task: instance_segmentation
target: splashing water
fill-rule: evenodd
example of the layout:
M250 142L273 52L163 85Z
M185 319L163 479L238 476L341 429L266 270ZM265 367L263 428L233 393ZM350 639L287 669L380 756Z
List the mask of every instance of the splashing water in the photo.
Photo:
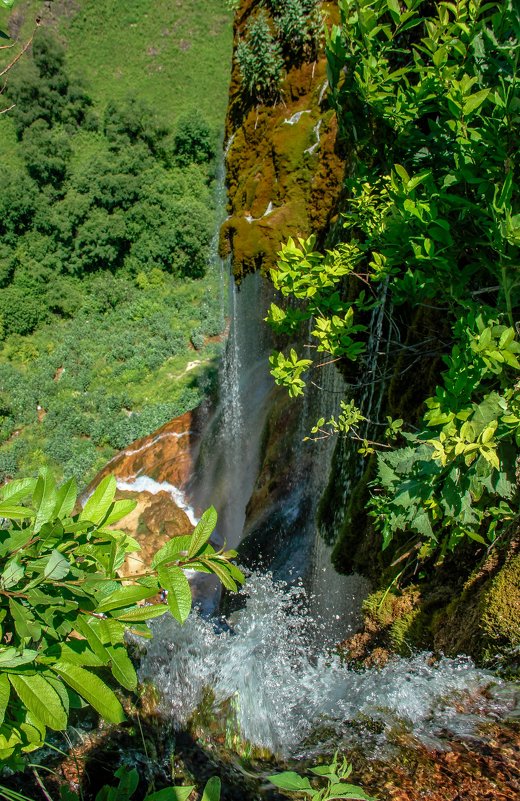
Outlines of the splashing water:
M352 741L361 721L374 721L383 745L389 731L398 725L414 734L419 741L441 747L440 733L469 736L479 722L496 719L513 708L515 701L512 687L486 671L476 669L468 658L434 660L426 653L409 659L396 658L383 668L360 672L348 669L336 654L324 650L320 644L322 623L310 616L303 588L273 582L271 576L252 574L244 591L248 603L225 623L192 615L183 628L168 616L153 622L154 637L142 662L140 679L153 682L161 694L160 711L181 728L193 714L208 687L214 692L216 715L225 702L231 701L237 729L243 739L281 756L304 756L315 752L317 745L309 746L311 735L319 730L326 730L317 749L323 748L325 738L332 737L335 748ZM365 724L360 740L367 741Z
M163 492L168 493L177 506L184 511L193 526L197 525L198 519L194 510L187 501L185 493L182 490L167 482L159 482L148 476L143 475L126 480L117 479L117 488L122 491L139 492L147 492L153 495Z

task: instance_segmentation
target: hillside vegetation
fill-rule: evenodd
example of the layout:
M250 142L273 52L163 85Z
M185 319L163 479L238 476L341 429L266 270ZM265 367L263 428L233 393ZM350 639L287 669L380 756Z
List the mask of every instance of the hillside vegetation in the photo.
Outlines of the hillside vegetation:
M230 42L230 18L216 1L206 8L204 37L200 13L184 2L171 11L153 2L145 13L138 3L121 4L84 3L80 12L73 3L53 3L55 17L44 14L31 51L11 70L4 98L15 107L1 118L3 146L0 239L0 386L0 479L33 471L48 461L58 473L84 480L114 452L200 402L217 346L206 341L223 331L222 278L218 264L210 265L211 243L217 224L215 202L215 166L224 114ZM28 35L36 4L24 4L13 13L10 30L18 29L20 38ZM211 104L195 106L194 83L211 74ZM198 54L195 68L191 49Z

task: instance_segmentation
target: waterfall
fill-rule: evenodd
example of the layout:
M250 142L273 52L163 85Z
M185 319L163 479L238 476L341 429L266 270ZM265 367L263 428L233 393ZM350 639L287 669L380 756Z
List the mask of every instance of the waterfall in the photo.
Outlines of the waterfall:
M206 429L196 459L195 469L187 490L192 505L201 510L213 503L218 513L218 537L230 547L237 547L242 537L247 506L258 471L262 432L268 410L273 381L269 373L268 356L270 344L263 318L267 312L270 296L268 289L258 274L245 276L239 289L231 278L229 292L231 317L227 345L220 372L220 392L218 402Z
M393 659L383 668L364 671L348 670L333 646L356 629L367 584L360 577L338 575L330 561L331 548L316 532L316 510L328 480L336 441L334 436L315 443L302 441L319 416L332 414L349 389L332 363L319 369L319 380L310 383L305 398L290 402L285 391L275 388L268 367L268 356L275 342L263 321L272 298L272 288L258 273L244 277L239 287L229 281L229 334L220 372L220 392L193 456L195 465L190 482L181 491L142 479L149 491L167 490L194 517L212 503L218 511L217 539L239 549L239 559L249 573L239 597L239 608L219 618L216 612L218 591L213 577L200 576L194 589L196 610L181 628L168 613L152 623L154 637L144 645L139 678L153 683L159 692L159 712L181 730L203 704L216 723L208 737L216 734L219 743L230 730L245 741L283 757L306 757L354 746L385 750L389 731L401 730L420 743L442 749L445 736L477 737L477 723L507 715L516 703L513 688L485 671L477 670L469 659L435 659L429 654ZM385 284L381 285L380 303L372 315L367 363L368 379L380 378L382 360L388 359L388 345L383 347L388 310ZM379 415L383 390L382 382L365 390L362 406L367 417ZM349 482L335 476L341 483L337 508L330 509L335 533L338 523L336 511L344 509ZM341 468L351 476L359 474L359 458L351 449ZM224 285L230 265L220 263Z
M477 670L468 658L434 660L430 654L392 660L383 668L360 672L347 669L338 656L323 648L321 625L309 611L309 600L302 585L287 586L268 575L252 574L242 592L247 604L227 620L227 627L193 614L182 627L168 615L153 622L154 638L149 642L139 675L142 681L151 681L160 690L160 712L178 728L184 727L203 699L207 687L214 697L213 716L224 732L231 726L244 740L284 757L313 757L320 753L354 746L389 752L387 736L390 730L412 733L417 742L442 750L444 739L451 736L478 738L477 726L509 713L515 706L515 688L484 670ZM324 733L318 738L312 734L318 730Z
M243 425L242 395L240 389L240 381L241 367L238 336L237 303L237 289L235 283L232 279L229 283L230 289L230 301L231 319L227 344L223 366L221 374L223 424L221 432L222 438L222 444L225 448L232 440L232 448L235 452L240 450L240 439L242 435Z

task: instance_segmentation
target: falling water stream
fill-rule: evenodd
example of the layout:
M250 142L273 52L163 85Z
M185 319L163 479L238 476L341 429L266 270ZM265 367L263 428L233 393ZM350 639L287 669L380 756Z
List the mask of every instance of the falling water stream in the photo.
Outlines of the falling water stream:
M119 480L120 489L167 492L194 523L200 511L213 503L219 514L217 539L239 550L250 569L237 609L222 617L217 608L218 598L214 581L197 593L200 608L182 628L168 614L153 622L153 635L141 660L140 679L152 682L159 692L159 712L178 729L184 728L210 696L213 716L225 731L231 726L241 740L283 758L313 757L361 742L372 754L387 753L393 730L407 731L419 743L436 748L445 748L446 737L474 737L479 724L512 714L516 703L513 687L486 671L477 669L467 657L434 659L429 653L391 660L384 668L360 671L345 667L333 646L359 628L361 603L370 588L360 576L340 576L331 565L330 549L316 532L316 505L327 483L333 451L333 440L310 444L302 440L320 414L332 413L345 388L333 365L322 370L320 385L312 388L298 408L298 415L285 411L268 371L268 355L274 345L263 321L273 292L259 274L246 276L239 288L229 281L229 333L220 373L220 393L197 450L193 475L183 490L143 475ZM385 303L373 318L370 368L375 378ZM266 436L276 408L281 408L278 434L270 432L271 442L279 436L278 463L270 463ZM367 405L377 414L379 389L367 388ZM267 489L260 513L254 500L264 485ZM280 490L280 473L286 477ZM222 263L222 274L230 265Z
M342 380L332 365L324 370L319 387L302 402L298 420L293 424L295 441L283 453L292 470L282 502L267 503L267 510L252 532L248 520L249 503L262 462L263 430L277 396L266 367L270 343L262 321L270 295L260 276L254 274L230 291L231 324L222 376L220 402L203 440L194 475L182 504L201 508L213 501L220 513L220 536L237 547L245 530L258 556L275 549L266 570L253 570L247 580L239 609L222 618L217 614L193 614L182 628L169 615L153 622L154 636L141 663L141 680L152 681L160 693L160 712L180 729L186 726L211 689L214 719L220 719L223 732L231 727L245 741L284 758L315 755L361 742L377 754L389 749L389 733L397 729L411 733L418 743L441 749L447 736L475 736L477 725L510 714L516 705L513 687L485 671L477 669L467 657L434 659L430 653L392 659L384 668L361 671L346 668L333 645L355 631L360 622L360 605L368 590L368 583L359 576L339 576L330 563L330 549L316 533L314 518L317 502L326 482L334 443L307 444L301 441L321 409L331 410L342 390ZM374 320L374 332L381 337L380 319ZM307 448L313 448L311 461L304 455Z

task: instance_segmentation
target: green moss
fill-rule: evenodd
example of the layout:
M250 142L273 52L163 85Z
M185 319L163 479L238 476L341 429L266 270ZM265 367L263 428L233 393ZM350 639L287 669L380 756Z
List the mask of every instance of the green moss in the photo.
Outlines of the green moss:
M405 656L418 649L422 649L429 646L431 641L430 622L430 617L427 606L418 587L413 585L402 591L385 589L378 590L367 597L363 604L363 611L365 619L365 629L377 638L378 644L382 644L393 651Z
M520 644L520 554L508 561L491 582L487 590L482 595L481 604L482 618L481 622L482 630L488 646L510 646L515 647Z

